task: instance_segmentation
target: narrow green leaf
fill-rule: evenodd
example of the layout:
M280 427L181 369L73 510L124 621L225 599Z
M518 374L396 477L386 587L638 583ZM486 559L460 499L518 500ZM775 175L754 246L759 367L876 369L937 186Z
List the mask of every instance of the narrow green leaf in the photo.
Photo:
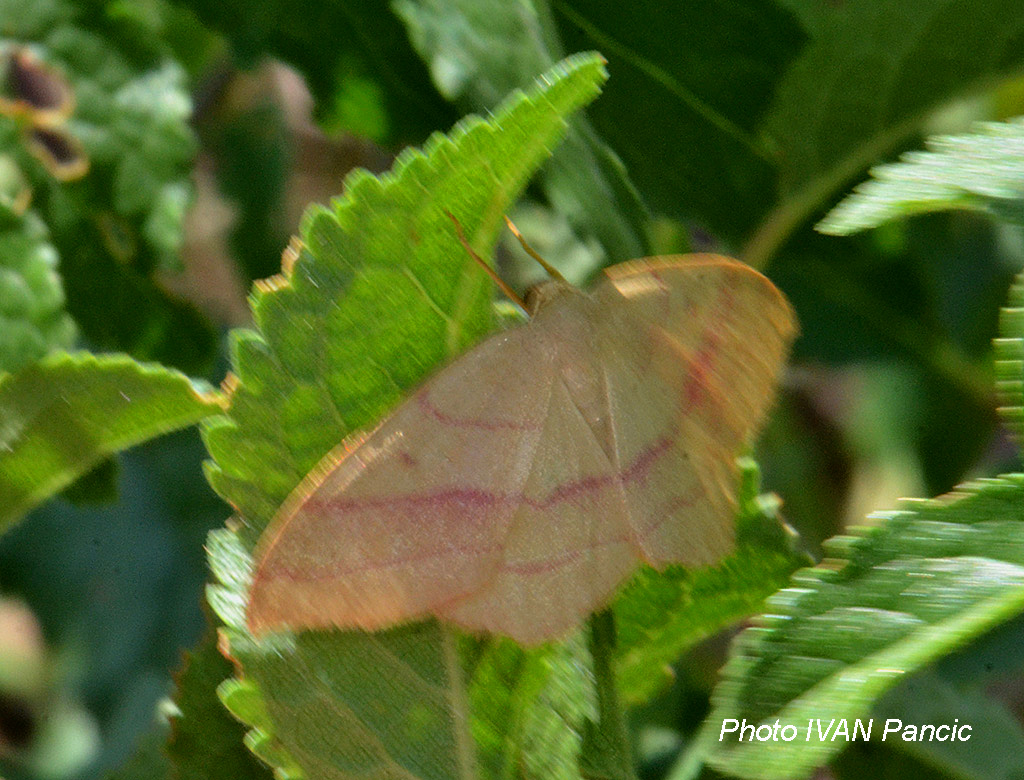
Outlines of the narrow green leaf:
M464 350L490 328L491 284L458 243L447 211L457 217L473 245L485 256L494 245L502 215L566 130L565 116L595 97L605 77L602 60L594 54L572 57L544 75L528 93L516 93L487 120L465 119L448 136L434 135L423 150L402 153L393 171L379 179L362 172L347 179L344 196L327 209L312 208L303 223L301 248L283 276L258 285L252 303L258 330L235 333L234 365L238 378L229 415L206 426L205 437L211 454L210 481L241 513L238 535L211 535L211 565L222 585L210 589L210 601L228 627L224 630L231 654L255 685L239 699L237 688L221 688L256 719L248 742L280 771L331 779L385 772L420 778L471 778L474 761L459 659L450 633L431 621L380 633L305 632L256 643L244 629L245 600L251 566L248 549L301 477L348 434L373 423L440 363Z
M718 770L748 778L790 778L807 776L844 746L843 740L737 741L735 732L717 741L726 718L753 724L791 724L805 731L811 719L865 718L878 697L912 672L1024 609L1024 474L973 483L942 499L908 501L906 510L876 515L876 525L856 530L854 535L835 539L828 546L826 564L796 574L793 586L774 595L758 626L745 631L736 642L705 727L705 742L711 746L708 762Z
M1024 439L1024 275L1018 275L1010 290L1007 303L1000 311L1000 338L995 340L995 359L996 385L1000 403L1000 414L1020 444Z
M903 155L899 163L876 167L871 170L872 179L857 186L854 191L831 210L815 227L821 232L836 235L847 235L913 214L956 208L980 210L1024 225L1024 117L1007 122L979 124L971 134L955 136L935 136L926 141L927 152L910 152Z
M714 567L695 569L673 566L662 572L646 567L638 572L613 603L618 629L615 667L617 672L619 692L626 703L635 704L645 701L670 682L672 664L690 647L728 626L758 611L766 598L784 585L794 570L809 563L808 557L795 551L793 534L778 515L779 500L771 495L759 495L760 475L756 462L744 457L741 462L740 510L737 517L737 550Z
M1019 45L1024 29L1024 7L1016 0L980 0L968 3L951 0L894 0L881 5L873 0L849 0L822 17L815 38L782 79L766 128L777 144L782 197L744 247L743 259L756 267L765 267L788 237L816 211L823 208L850 179L919 132L932 111L948 101L991 88L999 79L1014 77L1024 66L1024 49Z
M87 353L54 353L14 374L0 377L0 531L32 507L57 492L111 454L164 433L191 425L221 409L217 396L196 386L185 375L159 366L143 365L124 355L98 356Z

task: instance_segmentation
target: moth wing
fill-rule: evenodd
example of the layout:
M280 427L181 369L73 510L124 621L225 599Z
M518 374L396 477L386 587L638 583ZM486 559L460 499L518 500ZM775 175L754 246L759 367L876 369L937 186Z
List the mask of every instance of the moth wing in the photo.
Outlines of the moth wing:
M774 395L773 389L795 331L794 315L784 297L765 277L737 261L712 255L694 255L623 263L610 269L594 295L606 315L599 319L599 348L606 378L612 441L620 464L639 463L648 458L643 479L625 484L630 521L643 559L659 567L674 562L696 565L714 562L732 547L736 480L735 454L761 423Z
M438 373L365 439L330 454L290 496L259 541L254 555L257 562L248 611L248 625L256 633L280 627L307 628L330 626L373 630L430 613L485 586L501 559L503 541L519 507L517 502L532 470L553 388L552 344L526 326L493 336Z
M624 577L636 567L637 557L630 533L621 477L606 455L560 376L553 383L543 432L534 455L531 472L523 487L516 511L502 545L502 555L486 587L444 608L439 615L464 626L507 634L525 644L533 644L564 634L607 600ZM588 371L592 362L588 356L568 356Z

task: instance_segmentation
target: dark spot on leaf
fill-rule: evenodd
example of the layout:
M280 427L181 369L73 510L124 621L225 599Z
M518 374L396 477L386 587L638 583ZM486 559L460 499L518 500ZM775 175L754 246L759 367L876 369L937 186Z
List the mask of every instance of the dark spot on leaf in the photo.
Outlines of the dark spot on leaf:
M36 731L36 718L26 702L22 699L0 693L0 742L5 742L15 748L24 748L30 743Z
M46 66L25 49L17 49L11 53L8 61L6 85L10 95L29 109L39 112L70 113L72 98L71 89L64 79L56 72Z
M26 132L29 149L47 168L54 177L61 181L68 181L80 178L85 175L89 166L88 159L78 140L68 132L62 130L39 127L33 127Z

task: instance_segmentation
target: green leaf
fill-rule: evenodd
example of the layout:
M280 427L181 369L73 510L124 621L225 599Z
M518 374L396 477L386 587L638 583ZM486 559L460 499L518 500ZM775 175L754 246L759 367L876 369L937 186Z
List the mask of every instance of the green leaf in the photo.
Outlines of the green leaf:
M135 15L108 11L105 3L39 2L38 15L0 8L5 23L0 43L30 47L46 68L61 75L73 95L74 112L53 130L82 147L76 157L88 162L69 181L56 176L37 156L12 117L0 117L0 154L9 155L24 172L31 189L33 208L49 229L49 239L59 254L67 307L85 338L101 349L128 352L138 359L158 361L197 375L207 370L217 345L211 326L193 306L168 294L153 277L155 270L180 270L184 218L192 198L191 171L196 145L190 122L192 107L183 69L171 59L155 25L144 34Z
M887 221L919 213L957 208L985 211L1024 225L1024 117L1004 123L980 123L971 134L955 136L934 136L926 141L927 152L910 152L903 155L899 163L876 167L870 171L873 179L857 186L854 191L830 211L815 227L821 232L834 235L846 235L877 226Z
M193 193L189 173L196 146L189 124L192 108L182 67L155 54L134 61L122 51L123 41L109 38L117 35L118 26L92 18L88 13L77 13L73 19L27 36L18 36L19 42L31 42L45 65L64 75L74 96L75 112L59 129L80 144L89 169L68 181L58 181L24 149L19 135L8 149L26 165L40 210L64 256L75 248L67 234L78 223L100 221L99 238L120 261L133 264L147 272L156 267L179 269L184 217Z
M725 719L745 720L749 724L793 724L804 729L811 718L852 719L866 716L877 698L911 672L1024 610L1024 474L973 483L942 499L907 501L908 509L874 516L875 524L834 540L827 547L826 564L796 574L793 586L772 597L759 625L744 632L736 642L704 731L711 744L709 763L720 771L751 778L804 777L835 754L845 743L838 741L735 741L735 734L714 742Z
M301 0L273 0L254 5L246 0L189 0L186 4L207 24L223 33L231 42L238 57L250 66L268 54L290 63L303 74L315 98L317 116L328 129L344 130L387 144L418 143L435 128L450 125L457 115L434 89L423 64L411 46L405 30L386 4L373 0L329 0L312 4Z
M737 516L737 550L715 566L696 569L673 566L662 572L646 567L640 570L618 596L613 604L618 630L615 664L620 694L627 703L637 704L647 700L670 681L672 663L696 643L757 611L766 598L784 585L794 570L809 563L809 559L794 550L792 533L778 515L779 500L771 495L759 495L760 474L756 462L744 457L741 461L740 511Z
M472 659L469 686L473 736L477 746L481 776L490 780L521 778L530 779L577 780L582 777L633 778L628 741L614 689L614 677L608 662L615 638L592 635L589 648L583 632L577 632L565 641L527 650L506 639L492 638L476 643L468 642L464 654ZM613 625L607 611L591 621L604 620L604 629Z
M886 744L940 770L947 776L975 780L1020 780L1020 763L1016 756L1024 755L1024 733L1019 722L1003 704L995 701L976 688L955 684L932 672L916 674L881 698L872 713L879 726L892 717L903 724L935 724L951 723L953 718L971 726L970 742L946 741L906 741L890 737Z
M449 136L434 135L423 153L412 149L400 156L393 172L379 180L363 172L348 178L345 195L328 209L312 208L303 221L302 250L289 275L258 285L253 297L254 314L261 333L236 330L232 349L238 381L229 418L214 419L204 431L213 460L208 475L216 490L239 510L247 528L245 539L250 545L303 475L347 435L374 422L442 362L465 350L489 329L491 285L458 243L446 210L457 216L471 242L485 255L496 239L501 214L566 127L562 117L594 95L604 73L599 58L589 55L570 59L547 75L550 85L504 104L487 123L474 117L459 124Z
M468 681L473 738L478 750L479 769L482 777L491 780L535 779L576 780L580 777L579 758L585 722L597 719L593 673L590 668L590 659L582 634L578 633L565 642L548 644L538 649L523 649L511 641L499 638L485 640Z
M1015 436L1019 444L1024 440L1024 275L1018 275L1009 292L1007 304L1002 309L1000 315L1000 338L995 340L995 358L996 384L1000 402L1000 413L1004 422Z
M823 208L850 179L919 132L933 111L948 101L991 88L997 80L1017 75L1024 64L1024 7L1016 0L979 0L969 3L946 0L894 0L883 5L871 0L849 0L831 11L816 29L816 37L789 70L779 86L766 129L777 145L782 197L747 242L741 257L755 267L764 267L793 232L816 211Z
M412 43L429 66L432 77L441 93L465 110L480 111L492 108L509 90L526 85L560 58L560 48L547 15L546 3L509 3L502 0L396 0L392 5L408 26ZM617 156L599 139L585 117L576 117L564 141L544 166L538 182L554 209L567 218L584 244L593 237L604 250L607 261L618 262L645 254L645 210ZM592 265L574 281L581 282L597 269Z
M207 601L226 627L219 629L220 642L230 642L231 657L237 661L247 660L251 654L253 664L260 662L260 655L268 650L267 644L259 648L245 630L245 613L248 588L251 582L252 559L236 533L227 529L210 531L206 546L210 568L217 584L207 586ZM237 719L251 728L245 735L244 743L252 752L274 770L274 775L282 780L301 780L305 775L276 734L276 729L263 693L253 677L225 679L217 688L217 694L222 703ZM293 642L286 641L270 643L270 650L287 651L289 663L307 666L308 659L299 654ZM309 678L311 682L300 687L302 691L316 690L317 673Z
M757 0L693 0L683 3L636 0L627 4L585 0L551 0L551 10L566 49L598 48L608 59L611 78L601 101L588 111L595 128L622 159L643 196L654 210L676 218L695 220L724 237L734 239L749 233L767 206L775 189L774 160L760 133L759 122L770 105L777 83L803 43L803 34L787 11Z
M270 780L271 772L257 761L243 743L246 728L227 713L216 695L216 688L232 675L232 666L218 651L216 632L211 629L198 646L186 656L184 667L177 677L175 701L179 711L172 720L173 727L167 749L178 780L211 780L219 778Z
M46 227L33 211L20 216L0 205L0 372L17 370L42 357L51 350L71 348L75 337L74 324L65 310L65 299L60 277L57 272L57 252L50 242Z
M210 587L209 602L228 626L221 631L229 644L232 658L244 667L245 679L223 683L217 691L229 710L252 727L244 742L282 778L355 778L374 772L395 773L408 778L471 778L473 758L468 739L459 664L453 636L431 620L373 634L358 632L305 632L298 635L279 635L257 643L244 630L245 599L250 579L251 560L235 534L228 531L211 532L208 543L211 567L222 585Z
M821 3L816 0L778 0L778 4L792 13L801 24L805 31L813 38L818 36L832 21L835 16L843 10L843 5L825 4Z
M211 589L209 600L223 620L230 651L255 686L239 698L237 688L227 688L257 722L249 741L280 770L337 779L387 768L426 778L463 777L472 772L459 660L450 633L430 621L376 634L311 632L255 643L244 630L244 607L251 563L248 552L283 500L311 467L349 433L373 423L440 363L463 351L490 328L491 284L458 243L446 210L457 216L472 244L485 256L495 243L501 216L567 128L563 118L595 96L605 76L601 58L582 54L549 71L527 94L516 93L487 120L465 119L448 136L434 135L423 150L402 153L393 171L379 179L362 172L348 178L345 195L328 209L312 208L303 222L301 248L283 276L258 285L252 300L258 332L238 332L234 338L234 367L238 378L229 415L206 425L205 438L214 461L207 470L212 485L241 512L238 539L210 537L211 564L222 585Z
M183 374L161 367L142 365L123 355L97 356L86 353L53 353L38 363L0 378L0 531L4 529L26 511L63 488L111 454L161 434L191 425L221 408L215 396L196 388Z
M104 780L178 780L172 772L171 765L164 751L166 739L166 724L161 725L146 733L138 742L132 755L124 764L104 775Z
M118 460L114 457L109 457L102 460L61 491L61 498L78 505L92 504L97 505L110 504L116 501L118 496L117 487L119 472Z

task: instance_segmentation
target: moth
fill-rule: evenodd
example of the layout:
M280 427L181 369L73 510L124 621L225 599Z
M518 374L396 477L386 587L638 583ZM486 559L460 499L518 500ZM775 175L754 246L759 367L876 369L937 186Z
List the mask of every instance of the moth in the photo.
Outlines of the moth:
M344 443L324 459L291 494L259 540L247 619L252 632L323 627L375 630L429 615L471 630L502 633L528 646L565 635L590 613L608 603L618 585L640 565L711 564L731 550L738 452L765 416L795 328L794 314L782 294L761 273L725 256L700 254L635 260L611 267L590 294L556 277L533 288L525 299L529 322L486 339L428 380L374 431Z

